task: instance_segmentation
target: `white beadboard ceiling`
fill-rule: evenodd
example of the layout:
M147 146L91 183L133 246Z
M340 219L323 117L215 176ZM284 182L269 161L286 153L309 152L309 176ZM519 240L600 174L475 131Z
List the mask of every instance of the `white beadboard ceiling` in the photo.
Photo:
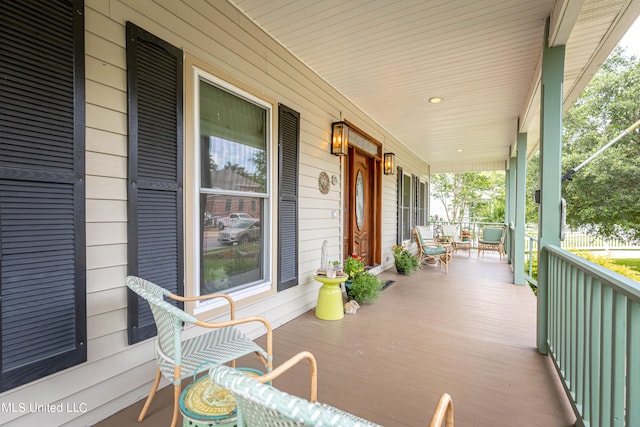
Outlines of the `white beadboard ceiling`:
M400 141L431 165L431 173L504 169L519 131L528 133L529 153L537 150L539 130L540 65L546 17L551 16L550 45L566 45L564 109L568 108L640 13L640 0L287 0L229 0L236 7ZM442 104L429 104L429 97L444 97Z

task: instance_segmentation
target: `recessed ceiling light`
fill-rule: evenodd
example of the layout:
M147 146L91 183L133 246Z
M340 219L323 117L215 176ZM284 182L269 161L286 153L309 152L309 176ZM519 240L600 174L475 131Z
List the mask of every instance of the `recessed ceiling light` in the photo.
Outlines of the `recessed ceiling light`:
M463 149L462 149L458 148L460 149L455 150L459 153L463 152Z
M430 97L428 101L433 104L435 104L439 103L443 101L443 98L441 97Z

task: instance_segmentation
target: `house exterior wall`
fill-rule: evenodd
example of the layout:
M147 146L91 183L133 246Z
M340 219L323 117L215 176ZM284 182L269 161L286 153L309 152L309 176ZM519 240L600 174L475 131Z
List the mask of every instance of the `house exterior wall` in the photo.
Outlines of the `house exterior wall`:
M332 211L342 212L342 159L330 154L329 144L331 123L343 117L383 144L383 152L395 152L396 162L404 171L428 181L429 167L374 121L225 1L183 0L85 0L86 132L86 221L88 359L86 363L3 393L0 400L17 406L4 406L0 414L0 424L43 425L90 425L146 396L155 372L152 339L133 345L127 345L127 290L124 284L127 268L127 95L125 22L132 22L265 96L300 112L299 225L299 285L287 290L244 305L237 315L263 315L276 327L315 307L318 285L311 276L319 266L322 242L328 240L330 259L340 259L342 243L342 217L332 219ZM391 247L397 241L397 175L382 175L382 270L393 266ZM324 196L318 189L318 176L321 170L338 177L339 182ZM60 412L50 410L32 411L28 407L32 404L63 405ZM263 332L258 328L245 331L255 338ZM272 218L274 230L278 219ZM193 240L186 238L186 246Z

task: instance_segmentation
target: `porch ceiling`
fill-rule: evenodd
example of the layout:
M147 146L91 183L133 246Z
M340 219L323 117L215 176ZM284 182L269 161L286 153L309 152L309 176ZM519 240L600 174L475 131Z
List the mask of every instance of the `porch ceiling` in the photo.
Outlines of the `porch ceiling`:
M431 172L445 172L504 169L518 131L529 133L529 154L537 148L539 129L539 95L540 63L546 17L552 16L550 45L566 45L564 109L568 108L640 13L640 0L458 0L454 1L416 0L322 0L228 0L399 140L431 165ZM432 104L427 101L432 97L444 97L442 104Z

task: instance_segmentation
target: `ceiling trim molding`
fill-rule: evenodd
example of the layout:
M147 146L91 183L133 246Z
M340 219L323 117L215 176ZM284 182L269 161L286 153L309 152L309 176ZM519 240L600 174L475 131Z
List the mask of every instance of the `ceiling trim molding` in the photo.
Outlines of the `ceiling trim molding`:
M554 47L564 45L566 45L577 21L584 4L584 0L564 0L556 3L551 13L548 43L549 47Z

